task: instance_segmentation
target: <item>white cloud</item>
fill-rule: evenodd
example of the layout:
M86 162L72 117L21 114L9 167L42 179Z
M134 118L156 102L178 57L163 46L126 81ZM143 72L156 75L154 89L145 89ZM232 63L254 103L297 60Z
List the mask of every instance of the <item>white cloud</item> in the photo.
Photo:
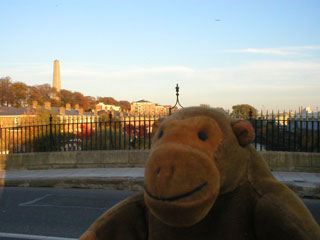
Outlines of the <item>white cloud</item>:
M311 45L313 46L299 46L291 47L271 48L250 48L242 49L226 50L226 52L245 53L265 54L268 55L278 55L282 56L291 55L303 55L303 53L307 51L311 51L320 50L320 46L316 45Z
M232 50L231 51L231 52L248 53L266 54L279 55L286 55L297 54L296 52L292 52L282 49L263 49L247 48L248 49Z

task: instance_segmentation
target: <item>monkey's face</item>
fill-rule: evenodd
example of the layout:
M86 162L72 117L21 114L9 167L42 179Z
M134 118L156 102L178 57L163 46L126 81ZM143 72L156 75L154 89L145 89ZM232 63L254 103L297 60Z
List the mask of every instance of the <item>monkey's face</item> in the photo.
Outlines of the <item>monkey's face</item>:
M146 166L145 175L145 197L146 203L153 215L168 225L181 227L190 226L202 220L208 213L212 207L219 193L220 185L220 174L215 162L215 154L219 148L223 137L222 132L217 123L214 119L206 116L197 116L179 120L172 117L164 121L155 133L151 152Z

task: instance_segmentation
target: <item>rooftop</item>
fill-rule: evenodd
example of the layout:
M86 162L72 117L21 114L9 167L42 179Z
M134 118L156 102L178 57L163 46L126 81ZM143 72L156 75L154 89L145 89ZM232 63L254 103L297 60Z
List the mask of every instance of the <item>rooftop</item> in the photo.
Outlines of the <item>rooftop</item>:
M9 116L26 115L35 115L35 109L27 107L20 108L10 107L6 107L0 106L0 116Z

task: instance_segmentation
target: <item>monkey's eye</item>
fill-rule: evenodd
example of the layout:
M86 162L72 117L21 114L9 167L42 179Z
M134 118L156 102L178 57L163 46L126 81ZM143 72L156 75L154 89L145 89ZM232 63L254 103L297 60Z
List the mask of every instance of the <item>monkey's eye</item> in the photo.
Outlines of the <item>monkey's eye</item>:
M206 132L202 131L199 131L198 134L198 138L202 141L206 141L208 138L208 134L207 136Z
M159 139L163 136L164 131L163 133L163 130L161 130L158 136L158 140Z

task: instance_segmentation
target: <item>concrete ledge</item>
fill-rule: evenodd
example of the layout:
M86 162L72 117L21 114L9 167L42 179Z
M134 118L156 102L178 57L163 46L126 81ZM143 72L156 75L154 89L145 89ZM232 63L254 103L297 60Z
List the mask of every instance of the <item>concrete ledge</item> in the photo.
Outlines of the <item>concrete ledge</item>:
M143 167L148 157L150 150L115 150L113 151L81 151L34 153L0 155L0 169L13 170L30 170L53 169L76 168L118 168L124 167L128 168L135 167ZM261 154L269 166L271 170L276 171L301 172L320 172L320 153L280 152L262 151Z
M96 189L121 190L144 190L144 182L143 178L58 178L54 179L46 178L42 179L30 178L26 178L24 179L11 179L5 181L5 187L44 187L67 188L73 188Z
M6 187L44 187L67 188L102 189L115 190L144 190L144 168L116 168L102 169L98 169L72 169L30 170L8 171L3 182ZM283 172L272 172L275 178L286 185L300 197L316 198L320 199L320 174L316 173L305 173Z
M315 198L319 199L320 197L320 184L314 183L307 183L309 184L303 183L286 182L282 182L286 185L294 192L300 197L313 198Z
M128 167L143 167L150 151L140 150L116 150L114 151L84 151L56 152L34 153L0 155L0 166L7 170L33 170L50 169L73 168L105 168Z
M293 152L278 152L266 151L262 151L261 154L268 165L272 171L277 171L300 172L315 172L320 173L320 153Z

